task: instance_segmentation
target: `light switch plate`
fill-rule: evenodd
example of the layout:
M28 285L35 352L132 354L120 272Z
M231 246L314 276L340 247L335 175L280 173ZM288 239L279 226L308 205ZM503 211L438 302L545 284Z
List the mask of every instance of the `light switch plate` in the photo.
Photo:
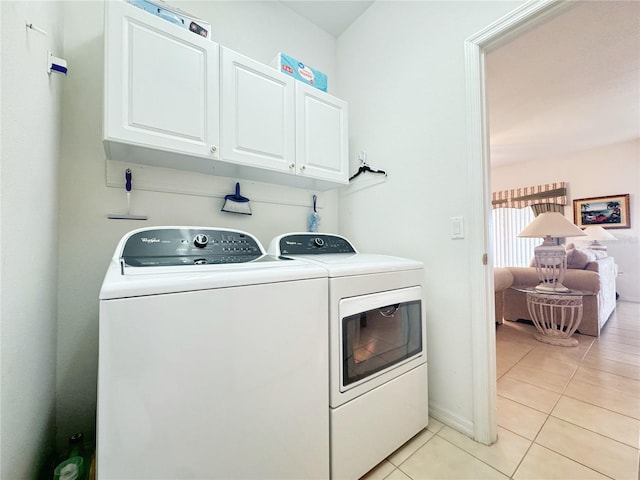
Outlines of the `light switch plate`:
M457 239L464 238L464 217L450 217L451 229L451 239Z

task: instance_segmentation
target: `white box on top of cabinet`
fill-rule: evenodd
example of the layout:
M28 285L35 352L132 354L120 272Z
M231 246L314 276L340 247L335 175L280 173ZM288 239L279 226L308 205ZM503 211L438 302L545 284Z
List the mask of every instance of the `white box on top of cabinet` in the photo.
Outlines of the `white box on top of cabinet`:
M325 190L348 183L348 131L346 102L296 81L274 69L162 20L125 2L106 2L105 55L104 143L107 156L112 159L292 186Z

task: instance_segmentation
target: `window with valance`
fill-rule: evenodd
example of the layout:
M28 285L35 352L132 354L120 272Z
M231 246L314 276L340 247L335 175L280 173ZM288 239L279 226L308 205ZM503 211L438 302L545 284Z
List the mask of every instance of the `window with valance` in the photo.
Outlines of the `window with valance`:
M492 193L492 208L523 208L531 206L536 215L543 212L550 211L557 211L563 213L564 209L564 205L567 205L566 182L554 182L554 183L511 189Z
M534 217L543 212L556 211L564 215L564 207L567 203L566 182L556 182L548 184L524 187L495 192L492 194L493 252L494 267L503 266L528 266L532 258L535 246L540 243L540 239L518 238L517 234L521 231L531 222Z

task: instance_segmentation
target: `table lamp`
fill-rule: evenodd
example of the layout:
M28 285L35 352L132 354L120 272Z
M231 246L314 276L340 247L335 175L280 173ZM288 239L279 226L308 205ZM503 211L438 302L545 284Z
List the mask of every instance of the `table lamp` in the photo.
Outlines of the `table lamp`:
M589 226L583 230L588 235L580 240L592 240L588 247L590 249L594 250L607 251L607 246L600 243L599 240L618 240L614 236L602 227L600 226Z
M535 267L541 283L535 289L542 292L562 292L570 290L562 285L567 263L566 251L563 245L557 245L553 239L565 237L584 236L588 235L558 212L547 212L539 214L518 236L530 238L542 237L544 240L542 244L534 248Z

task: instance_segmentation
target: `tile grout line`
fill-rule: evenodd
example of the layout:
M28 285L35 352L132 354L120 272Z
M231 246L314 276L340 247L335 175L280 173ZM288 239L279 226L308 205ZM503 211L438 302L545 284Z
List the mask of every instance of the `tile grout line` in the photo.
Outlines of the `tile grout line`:
M588 366L582 364L587 355L591 350L593 346L600 343L601 338L607 334L605 332L595 339L589 347L582 358L578 367L578 368L570 380L571 381L579 369L584 366L586 368L609 375L611 375L623 379L635 381L639 381L639 380L615 373L602 370L594 365ZM566 397L586 403L586 404L601 408L607 411L614 413L636 420L640 421L640 418L636 418L621 412L592 403L584 399L578 398L568 395ZM620 362L616 360L607 359L607 360L618 363L635 366L632 364L628 364L624 362ZM600 386L587 381L582 381L590 385ZM608 390L612 390L617 392L617 390L606 387L600 387ZM565 388L561 395L564 395Z
M584 353L580 358L577 365L568 379L549 413L541 412L545 414L546 418L538 430L513 472L509 477L511 480L515 476L534 444L539 446L542 448L546 448L556 454L568 459L593 471L601 474L611 479L611 477L580 462L574 459L536 443L536 441L547 423L553 412L562 398L569 385L575 376L587 355L593 346L600 339L598 337L592 341L586 349ZM509 369L503 376L505 375L529 354L534 349L532 349ZM549 389L522 381L525 383L550 391ZM515 402L533 409L539 411L527 405L522 404L519 402ZM591 431L578 425L574 425L585 430ZM515 432L510 432L517 435ZM559 418L554 416L557 420ZM559 420L563 421L565 420L559 419ZM597 433L596 431L591 433ZM573 398L568 396L567 396L569 398Z
M390 476L395 470L399 470L408 477L414 480L405 472L400 468L402 464L409 460L410 458L422 448L434 438L445 426L443 423L436 433L427 427L422 431L426 430L434 434L417 448L405 459L398 465L396 465L388 459L395 453L395 451L384 459L391 464L394 468L389 474L381 480L384 480ZM412 439L421 434L421 433L416 434ZM410 438L405 444L411 441Z
M486 465L500 474L505 475L502 471L499 470L494 466L488 463L484 460L471 453L457 445L452 442L446 438L442 437L438 434L437 436L442 440L448 443L454 447ZM508 476L508 478L512 479L512 476ZM521 435L515 434L519 436ZM496 442L497 444L497 439Z
M553 406L550 410L545 420L535 435L529 447L518 464L511 478L515 475L534 444L547 449L579 464L594 471L595 470L560 453L536 443L536 441L547 423L553 412L564 395L564 393L575 376L580 367L581 364L593 345L597 340L596 340L591 342L591 343L582 356L579 361L578 364L572 373L562 390Z
M593 352L601 346L600 340L604 340L609 336L605 333L603 333L591 341L586 347L584 352L579 355L577 364L573 370L559 393L544 387L514 378L514 380L557 394L558 396L548 414L532 407L498 394L499 396L515 403L531 409L544 415L544 420L539 428L531 440L516 432L504 427L499 427L509 432L530 442L528 446L510 476L505 474L497 468L481 458L459 446L441 435L446 425L442 425L437 431L431 431L431 437L417 448L405 459L397 466L386 459L391 464L392 470L385 478L389 478L394 472L399 471L408 478L415 480L402 469L402 466L421 449L431 442L432 439L437 436L458 450L466 454L485 465L500 475L504 475L513 480L521 467L525 459L529 455L534 444L570 461L582 466L590 471L599 473L606 478L613 478L604 473L577 460L543 445L536 443L551 416L555 420L564 422L578 428L634 449L638 452L640 449L637 448L580 425L575 424L554 415L553 413L556 409L563 398L568 399L576 400L603 410L635 420L639 420L622 413L594 404L580 398L575 398L566 394L570 384L575 380L578 372L582 367L608 375L612 375L621 379L636 380L636 379L615 373L610 372L584 363L588 355ZM530 347L525 354L520 357L517 361L509 366L506 371L500 375L496 375L496 382L506 376L536 348L536 345L523 344L522 347ZM599 385L602 389L616 392L617 388L610 388L606 386ZM525 335L528 332L518 329L516 333ZM607 324L613 326L616 319L613 319ZM597 385L587 381L581 380L583 383ZM607 359L606 360L618 363L625 363ZM580 344L578 348L583 347ZM633 364L625 364L633 366Z
M552 413L560 401L569 384L577 372L583 359L586 354L580 359L580 361L563 388L550 411L546 413L546 417L544 421L534 436L526 451L518 463L510 478L510 479L514 479L513 478L529 453L534 444L537 445L536 442L537 439L547 423L549 419L552 415ZM587 352L589 351L594 342L587 348ZM555 453L561 455L560 453L553 450L550 450ZM546 448L540 444L541 447Z
M608 475L602 472L582 463L575 459L568 457L561 453L544 446L536 443L536 441L547 423L550 417L552 417L561 421L567 421L553 415L553 412L562 398L564 397L573 399L570 395L564 395L569 385L576 375L578 371L582 365L586 357L593 347L595 345L598 343L602 335L593 340L590 344L585 351L585 353L581 356L577 366L566 383L554 405L551 410L547 415L545 420L536 434L530 445L518 464L511 477L509 478L513 479L525 458L526 458L531 449L534 444L547 449L582 466L600 474L608 478L613 478ZM613 441L621 444L626 445L625 443L616 440L601 434L597 432L594 432L582 426L573 424L572 422L566 422L577 427L596 434ZM601 407L598 405L593 405L608 411L612 411ZM522 359L517 362L511 368L515 367ZM580 399L574 399L579 401L585 401ZM543 388L536 385L533 385L539 388ZM527 406L531 409L533 407ZM619 412L613 412L619 414ZM593 369L599 371L601 370ZM626 416L629 418L634 418L630 417ZM639 448L634 448L637 450ZM588 404L588 402L584 402ZM529 382L522 382L525 383Z
M507 397L503 397L515 402L519 404L532 409L546 415L546 418L534 436L530 441L529 445L513 471L508 478L513 479L519 469L535 443L535 441L546 424L552 412L556 407L568 385L575 375L586 353L581 358L563 389L559 394L557 399L551 409L549 413L538 410L528 405L523 404ZM505 376L517 365L533 351L536 349L534 345L530 350L506 371L500 378ZM534 386L538 388L541 388L547 391L552 391L546 388L524 381L515 378L523 383ZM516 435L520 435L507 429L505 429ZM589 351L593 342L587 349L587 353ZM559 393L554 391L552 393Z

